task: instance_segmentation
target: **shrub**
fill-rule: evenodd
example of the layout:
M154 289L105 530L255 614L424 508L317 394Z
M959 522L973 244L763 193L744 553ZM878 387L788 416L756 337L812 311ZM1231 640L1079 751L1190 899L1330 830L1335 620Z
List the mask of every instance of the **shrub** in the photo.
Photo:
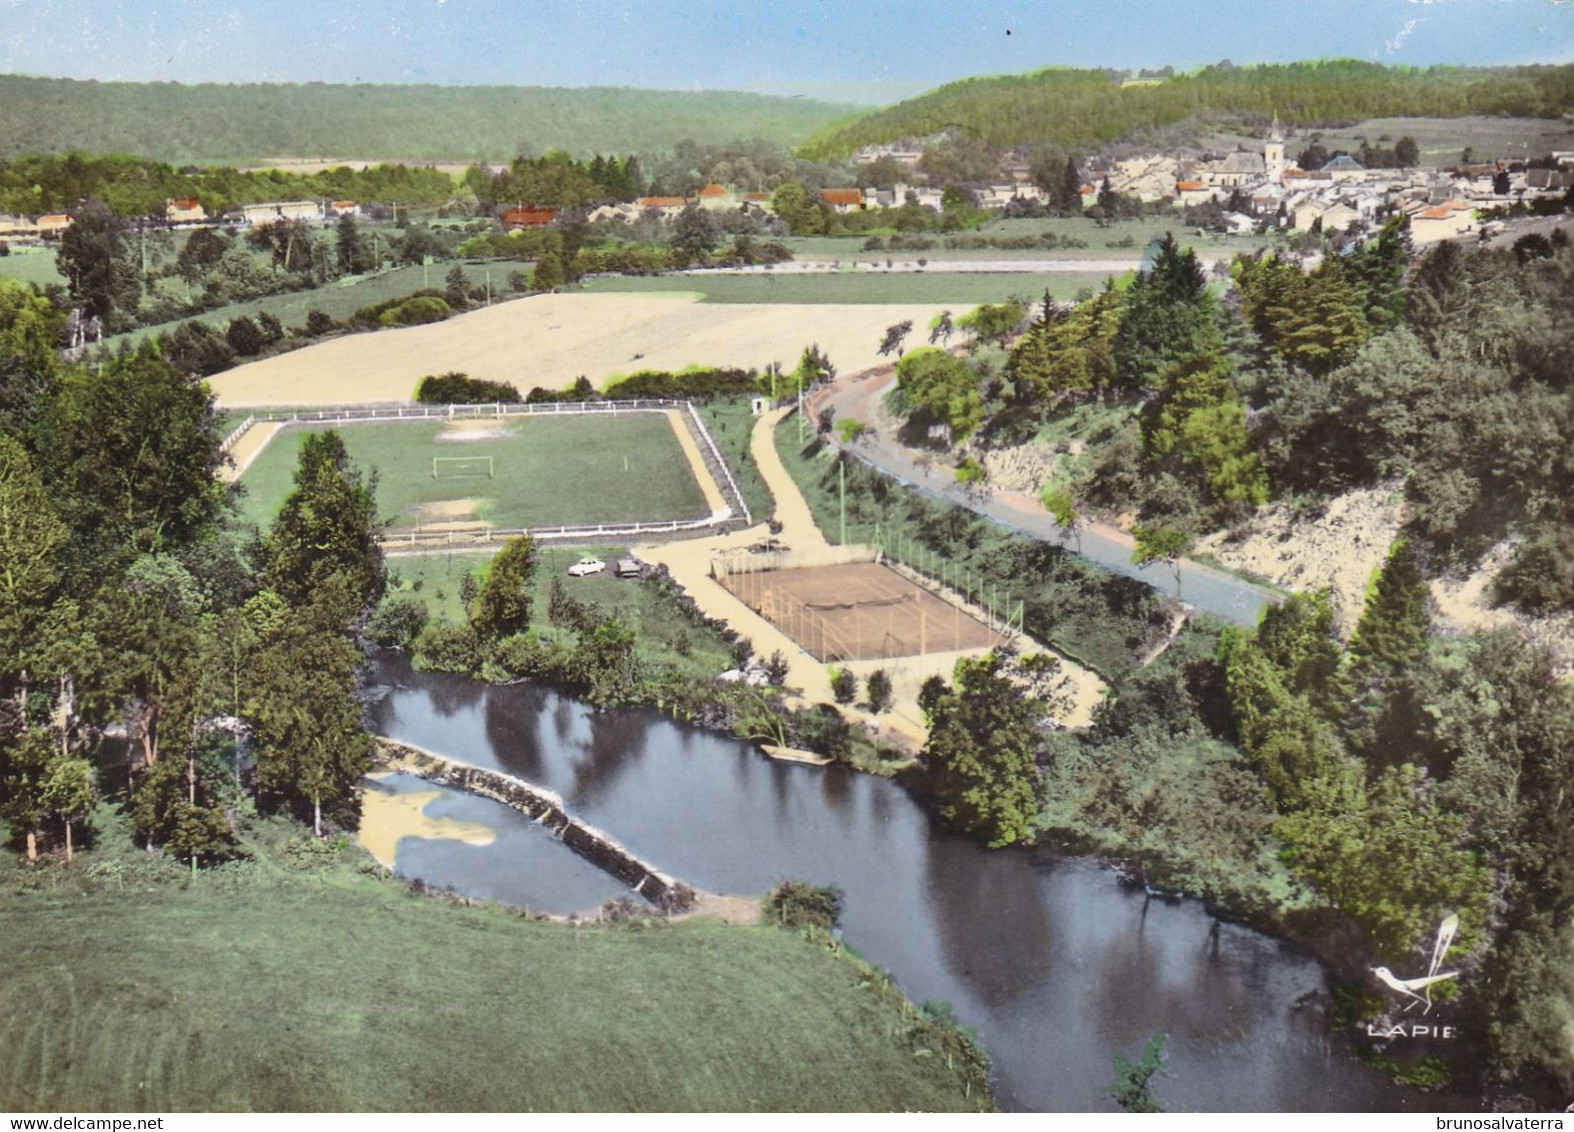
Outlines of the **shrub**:
M380 603L367 623L366 633L371 639L384 646L403 648L420 633L427 623L429 613L426 605L421 599L408 595L389 595Z
M760 380L757 371L725 368L698 368L684 372L642 371L616 381L606 389L608 398L658 398L693 399L754 394L760 391Z
M315 308L308 311L305 326L305 332L307 336L317 337L330 333L337 329L339 324L330 316L324 312Z
M378 315L377 322L385 326L419 325L444 320L453 312L452 302L436 296L418 296L404 301Z
M521 403L521 397L517 388L508 383L473 378L461 372L451 372L441 375L430 375L420 378L413 398L417 403L442 404Z
M229 345L238 356L253 356L260 352L267 343L264 334L257 324L247 317L243 316L231 320L228 325L225 336Z
M815 886L803 881L787 880L778 884L763 900L763 909L766 920L789 928L816 927L828 930L835 926L842 908L842 892L834 886Z
M894 696L890 679L882 668L871 673L866 680L865 689L866 699L872 712L879 713L888 710L892 704Z
M283 339L285 335L283 325L276 316L266 311L261 311L258 315L256 321L265 345L274 343Z
M539 679L562 679L565 675L569 652L527 633L516 633L502 638L492 648L485 671L488 678L505 679L524 677Z
M770 684L779 687L785 684L789 670L788 659L781 650L775 650L765 662L765 671Z
M427 628L416 642L414 659L417 669L470 674L478 668L480 661L479 639L471 626L440 623Z
M189 320L176 328L163 343L163 353L170 363L185 373L208 376L229 368L234 363L235 352L223 335L207 324Z
M831 676L831 685L834 698L838 704L852 704L856 698L858 687L857 677L849 670L845 668L834 669Z

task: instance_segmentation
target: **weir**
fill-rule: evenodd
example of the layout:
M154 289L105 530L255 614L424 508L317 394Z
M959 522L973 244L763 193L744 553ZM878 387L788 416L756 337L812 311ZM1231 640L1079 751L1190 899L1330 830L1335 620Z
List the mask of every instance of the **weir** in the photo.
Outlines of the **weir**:
M666 912L688 910L696 901L697 892L690 886L663 873L634 855L605 833L569 815L561 798L556 793L499 772L467 764L382 736L373 736L373 759L378 765L488 798L518 810L553 831L566 846Z

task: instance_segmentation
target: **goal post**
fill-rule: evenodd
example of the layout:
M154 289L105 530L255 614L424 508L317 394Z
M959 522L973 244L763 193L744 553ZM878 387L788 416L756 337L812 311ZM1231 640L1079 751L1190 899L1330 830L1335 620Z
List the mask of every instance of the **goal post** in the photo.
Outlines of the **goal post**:
M444 478L467 478L476 477L495 478L494 460L492 456L468 456L464 457L432 457L432 475L433 479Z

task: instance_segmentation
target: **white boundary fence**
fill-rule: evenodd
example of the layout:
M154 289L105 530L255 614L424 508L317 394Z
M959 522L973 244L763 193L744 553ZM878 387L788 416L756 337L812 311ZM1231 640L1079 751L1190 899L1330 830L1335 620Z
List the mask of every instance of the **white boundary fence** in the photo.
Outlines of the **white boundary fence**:
M537 541L566 540L585 542L601 538L704 530L725 521L728 516L722 514L700 519L638 522L625 524L604 524L566 525L532 528L495 528L484 524L442 530L421 529L383 536L378 539L379 546L386 552L417 552L427 549L446 549L469 546L486 546L528 533Z
M752 516L732 472L692 401L675 399L609 401L427 405L418 404L333 406L314 409L259 410L251 414L225 440L220 449L227 452L250 427L259 422L279 422L285 425L473 419L503 419L543 415L608 415L684 411L698 438L702 456L707 454L714 463L727 508L702 519L685 521L664 520L616 524L564 525L531 529L501 529L485 525L439 530L417 530L378 539L384 551L412 551L492 544L527 532L539 540L572 540L705 530L741 516L745 525L752 525Z
M544 415L594 415L691 409L693 404L685 399L652 399L570 402L449 404L441 405L413 404L357 404L306 409L257 410L248 421L277 421L289 423L344 423L379 420L462 419Z
M220 453L228 453L245 433L250 429L257 419L255 415L251 415L228 434L221 444Z

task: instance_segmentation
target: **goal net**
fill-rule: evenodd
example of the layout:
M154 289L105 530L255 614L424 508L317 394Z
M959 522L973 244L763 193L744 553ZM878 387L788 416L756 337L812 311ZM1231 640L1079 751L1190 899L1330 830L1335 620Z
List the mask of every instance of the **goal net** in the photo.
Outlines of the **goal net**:
M467 457L432 457L432 478L494 478L493 456L469 456Z

